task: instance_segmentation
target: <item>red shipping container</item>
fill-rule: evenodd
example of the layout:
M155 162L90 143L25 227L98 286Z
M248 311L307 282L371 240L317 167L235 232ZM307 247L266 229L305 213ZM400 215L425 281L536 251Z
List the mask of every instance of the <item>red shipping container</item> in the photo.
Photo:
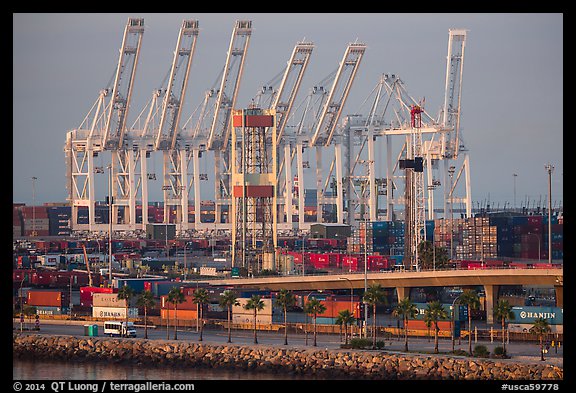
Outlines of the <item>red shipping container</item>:
M356 271L358 270L358 258L354 257L344 257L342 261L342 268L343 270Z
M486 266L495 268L498 267L502 267L504 266L504 262L500 260L489 260L485 262Z
M527 219L528 225L531 226L541 226L543 221L543 217L541 216L529 216Z
M117 292L117 289L112 288L100 287L85 287L80 287L80 305L85 307L92 306L93 293L112 293Z

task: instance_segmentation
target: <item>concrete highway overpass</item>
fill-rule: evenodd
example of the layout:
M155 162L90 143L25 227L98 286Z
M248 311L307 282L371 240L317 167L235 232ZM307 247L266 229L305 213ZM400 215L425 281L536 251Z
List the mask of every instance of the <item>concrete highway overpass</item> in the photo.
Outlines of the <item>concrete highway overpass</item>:
M365 276L364 272L323 275L289 276L279 276L255 278L234 278L210 280L210 285L229 285L241 289L251 289L276 291L281 289L296 290L316 290L365 288L365 278L368 286L376 282L387 288L395 288L399 299L402 299L409 295L409 289L414 287L447 286L465 287L470 286L483 286L486 294L486 314L488 323L493 323L493 305L497 303L497 299L499 286L508 285L538 285L555 287L556 293L556 306L563 307L563 268L542 269L526 268L462 270L410 271L368 272Z

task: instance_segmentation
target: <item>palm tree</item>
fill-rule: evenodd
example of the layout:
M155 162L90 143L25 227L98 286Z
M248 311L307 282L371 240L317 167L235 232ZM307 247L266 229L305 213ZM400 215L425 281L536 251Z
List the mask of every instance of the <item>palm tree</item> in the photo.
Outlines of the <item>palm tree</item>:
M404 350L408 353L408 346L407 323L408 319L414 319L418 313L418 310L415 304L407 297L398 303L394 310L395 315L403 318L404 326L404 335L405 341L404 346Z
M480 302L476 291L472 290L466 290L459 296L459 303L467 306L468 320L468 327L469 333L468 335L469 355L472 356L472 319L471 310L480 308Z
M230 290L226 290L221 294L219 303L221 307L227 309L228 327L228 343L231 343L231 313L233 305L238 307L239 303L234 292Z
M314 338L313 345L317 347L317 324L316 326L317 315L326 312L326 306L322 302L315 298L310 298L305 305L304 310L305 313L313 315L314 323Z
M153 295L151 291L147 290L146 290L142 292L141 292L137 300L137 305L144 308L145 335L144 338L146 339L148 338L147 331L147 309L153 307L154 307L155 303Z
M275 301L276 305L282 308L284 313L284 345L288 345L287 334L287 309L293 307L295 303L295 297L291 291L285 289L281 289L277 296Z
M177 305L183 303L185 300L185 296L181 289L177 287L172 287L168 294L168 302L172 303L174 306L174 315L175 323L174 336L174 340L177 340L177 327L178 323L177 314Z
M352 325L355 321L355 319L352 313L348 310L343 310L339 312L337 317L335 323L340 325L344 325L345 333L345 344L348 344L348 328L347 330L348 325Z
M128 309L131 298L135 295L134 290L133 288L128 286L129 285L124 285L118 292L117 298L121 300L125 300L126 316L126 326L123 332L124 335L127 335L128 329Z
M434 349L434 353L438 353L438 334L439 332L438 321L448 319L448 314L446 310L443 306L439 301L433 301L428 303L428 305L424 312L425 321L430 321L428 322L434 323L434 340L435 345Z
M194 291L193 296L193 302L199 305L200 333L199 337L199 341L203 341L203 328L204 324L203 317L203 305L208 303L208 292L205 288L201 288Z
M447 267L449 262L449 256L445 248L437 247L433 245L433 242L427 240L422 242L418 246L418 253L421 264L422 269L442 269Z
M512 307L507 300L500 299L497 304L497 305L494 309L494 317L501 321L502 331L502 336L503 352L506 356L505 335L505 324L506 320L510 320L514 319L514 315L512 312Z
M550 325L546 319L542 318L536 318L533 323L533 326L528 330L532 333L537 334L539 338L540 346L541 361L545 361L544 354L544 346L543 339L545 334L551 331Z
M386 299L383 287L379 284L372 284L367 290L363 298L364 302L368 304L372 305L373 309L373 317L372 315L373 323L372 335L373 337L373 349L376 349L376 305L386 303Z
M258 343L257 338L257 312L264 309L265 306L263 301L261 300L261 296L257 295L252 295L252 296L243 307L247 310L254 310L254 343L256 344Z

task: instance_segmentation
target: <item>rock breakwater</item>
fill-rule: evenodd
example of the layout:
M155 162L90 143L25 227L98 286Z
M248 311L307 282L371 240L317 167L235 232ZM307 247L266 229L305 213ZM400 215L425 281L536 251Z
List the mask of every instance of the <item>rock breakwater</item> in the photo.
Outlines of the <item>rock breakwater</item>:
M428 380L563 380L563 369L552 365L542 364L515 363L511 361L451 357L442 355L425 355L388 353L384 351L337 350L282 348L262 345L254 346L205 344L185 341L130 339L13 334L13 358L55 359L73 361L105 361L185 367L202 367L273 372L281 378L295 374L320 376L335 379Z

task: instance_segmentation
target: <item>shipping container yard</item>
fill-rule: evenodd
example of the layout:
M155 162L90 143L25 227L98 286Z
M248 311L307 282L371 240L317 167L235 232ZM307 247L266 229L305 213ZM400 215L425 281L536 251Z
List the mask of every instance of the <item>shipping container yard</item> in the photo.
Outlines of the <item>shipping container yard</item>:
M40 318L88 318L95 321L126 318L126 311L131 320L142 321L143 311L133 298L129 305L117 298L119 289L129 285L136 294L150 290L157 303L147 311L147 316L158 325L167 324L175 318L174 305L167 300L171 288L181 288L185 301L178 305L177 317L180 325L194 327L199 319L199 306L193 300L193 294L199 287L209 290L209 303L202 305L203 319L216 324L226 320L227 314L219 304L219 296L226 290L235 290L242 305L254 294L263 296L266 311L258 315L257 326L276 326L284 323L284 312L274 303L277 291L253 291L209 284L211 279L226 277L247 277L248 272L231 267L229 234L215 231L209 236L185 239L167 235L137 238L76 238L72 236L23 236L32 231L25 220L18 221L17 217L24 217L32 210L27 206L14 204L14 225L23 228L22 235L14 237L13 284L15 314L23 307L33 306ZM484 214L470 219L439 219L426 222L426 239L434 245L439 254L444 253L450 262L441 269L475 270L480 269L545 269L563 266L563 216L551 216L552 264L548 260L548 217L544 215L522 215ZM404 271L404 221L360 222L357 227L315 224L306 236L279 236L275 270L257 276L326 275L348 273ZM311 297L321 300L327 311L316 317L316 323L333 333L338 312L347 309L360 321L366 312L362 305L363 289L322 291L295 291L296 304L288 310L286 322L295 326L311 322L310 316L303 312L304 303ZM517 309L539 312L546 309L554 315L561 315L563 309L556 307L554 289L540 287L508 286L499 288L499 297L508 301ZM409 296L420 309L431 299L440 299L447 308L463 288L440 287L435 289L427 288L412 288ZM399 298L393 288L386 288L386 303L377 307L377 323L390 327L397 323L390 315ZM232 321L239 329L252 327L252 313L236 305L232 310ZM471 315L475 321L487 321L483 288L478 286L482 306ZM420 314L406 326L411 331L422 332L426 329ZM527 330L529 320L519 319L511 325L511 331L520 332ZM60 221L66 218L66 209L60 208L60 217L47 220L49 229L51 221L63 232ZM109 243L113 260L113 282L109 282ZM447 320L439 325L441 334L445 335L452 325ZM49 210L55 207L37 206L33 208L50 218ZM553 320L555 332L561 332L562 318Z

